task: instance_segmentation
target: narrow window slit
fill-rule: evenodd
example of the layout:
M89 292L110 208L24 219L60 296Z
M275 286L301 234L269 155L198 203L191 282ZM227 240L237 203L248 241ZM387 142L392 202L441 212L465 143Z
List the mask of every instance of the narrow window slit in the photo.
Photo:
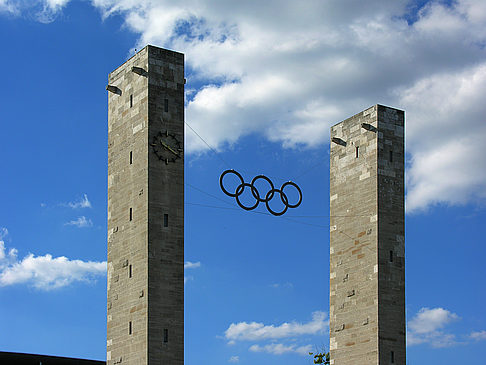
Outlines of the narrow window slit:
M168 341L168 329L164 329L164 340L163 338L164 343L167 343Z
M391 363L394 363L394 351L391 351Z
M132 278L132 266L130 263L129 268L129 273L128 274L129 278Z
M131 93L129 101L130 108L134 107L133 106L133 96Z
M168 227L168 214L164 214L164 227Z
M169 111L169 103L168 99L164 99L164 111L167 112Z
M390 254L389 261L392 262L393 262L393 252L394 251L390 250Z
M129 220L132 221L133 215L133 211L131 207L129 210Z
M359 146L356 146L355 153L355 157L358 158L359 158Z
M390 162L393 162L393 151L389 151L389 158Z
M129 161L131 165L133 162L133 151L130 151L130 156Z
M130 320L129 323L128 330L130 336L132 333L132 323Z

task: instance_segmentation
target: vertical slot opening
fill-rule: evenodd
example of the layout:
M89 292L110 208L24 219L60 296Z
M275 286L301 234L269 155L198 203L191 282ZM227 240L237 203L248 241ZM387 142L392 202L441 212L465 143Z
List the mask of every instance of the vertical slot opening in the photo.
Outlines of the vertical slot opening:
M391 363L394 363L394 351L391 351L391 355L390 353L391 357Z
M131 93L129 100L129 104L130 108L133 107L133 96Z
M164 99L164 111L167 112L169 111L169 103L168 99Z
M132 278L132 266L130 263L129 268L129 269L128 272L129 270L128 274L129 278Z
M130 336L132 333L132 323L130 320L128 326L128 332Z
M392 162L393 162L393 151L389 151L389 161Z
M130 151L129 162L131 165L133 162L133 151Z
M164 214L164 221L163 223L164 227L168 227L168 214Z
M389 253L390 257L389 255L389 261L392 262L393 262L393 252L391 249Z
M133 215L133 211L131 207L129 210L129 220L132 221Z
M168 342L168 329L164 329L164 335L163 342L166 343Z
M358 158L359 156L359 146L356 146L355 151L355 157Z

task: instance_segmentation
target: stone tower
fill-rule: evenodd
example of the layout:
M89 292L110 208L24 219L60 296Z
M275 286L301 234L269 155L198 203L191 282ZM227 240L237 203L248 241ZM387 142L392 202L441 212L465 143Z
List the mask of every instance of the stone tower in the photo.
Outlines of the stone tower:
M108 248L107 321L107 364L150 364L183 365L184 359L184 159L184 55L179 53L151 46L146 46L109 75L108 92Z
M376 105L336 125L331 128L330 167L330 344L331 365L374 364L384 365L393 364L406 365L405 291L404 188L404 111Z

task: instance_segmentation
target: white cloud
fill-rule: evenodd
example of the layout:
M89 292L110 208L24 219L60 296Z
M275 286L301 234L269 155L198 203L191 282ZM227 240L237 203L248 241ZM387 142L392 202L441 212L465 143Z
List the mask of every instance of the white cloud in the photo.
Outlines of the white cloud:
M184 264L184 270L191 269L199 268L201 265L202 264L198 261L199 262L194 262L186 261ZM186 276L185 274L184 279L184 284L186 284L188 280L192 280L195 278L191 275Z
M469 337L474 340L478 341L482 340L486 340L486 331L484 330L480 331L476 331L471 333Z
M73 209L86 208L91 208L92 206L87 196L87 194L83 194L83 197L73 202L69 202L66 204L62 204L67 206Z
M211 146L220 151L236 143L247 134L258 133L286 148L309 148L328 142L328 132L331 125L376 103L394 106L407 111L406 134L410 164L408 168L407 212L420 211L434 204L464 204L472 202L486 203L486 158L480 142L486 140L486 103L481 101L486 92L486 6L484 0L459 0L452 2L428 1L420 9L409 0L384 1L378 0L361 1L317 0L289 1L269 0L264 3L220 0L188 0L181 2L166 0L91 0L92 5L101 10L104 17L116 14L124 18L126 27L140 35L135 48L141 48L148 43L182 51L186 56L188 86L186 120ZM66 0L9 1L0 0L0 9L24 7L40 8L40 21L52 21L70 1ZM187 152L198 153L208 151L207 146L192 131L187 130Z
M436 348L447 347L457 344L456 337L454 334L447 333L441 330L448 324L459 319L458 315L442 308L423 308L408 322L407 341L407 345L409 346L427 343Z
M18 11L17 7L10 1L8 0L0 0L0 13L4 12L7 13L14 14L16 15Z
M1 240L7 236L8 235L8 231L7 228L3 227L0 227L0 240Z
M276 355L282 355L288 353L294 353L302 355L307 355L312 350L312 346L308 344L304 345L298 343L298 338L304 336L315 335L319 335L325 332L328 328L327 314L320 311L312 312L312 321L305 323L292 322L290 323L284 323L280 325L266 325L262 323L253 322L249 323L246 322L232 323L225 332L225 338L227 341L228 345L234 345L239 341L252 341L265 342L272 341L269 343L261 343L253 344L247 349L252 352L264 352ZM286 341L290 343L272 342L277 339Z
M286 282L282 284L278 283L274 283L269 286L276 289L281 288L285 288L289 289L293 288L293 284L289 282Z
M317 311L312 313L312 321L305 323L292 322L290 323L284 323L278 326L272 325L265 325L262 323L254 322L248 323L246 322L232 323L225 332L225 338L229 341L257 341L271 339L286 338L304 335L323 333L328 327L327 314L321 311Z
M327 143L329 126L375 103L381 103L405 109L407 113L407 151L411 157L407 206L408 211L419 210L438 203L461 204L486 198L486 163L477 141L486 139L485 121L486 105L481 100L486 88L485 70L486 8L483 0L458 0L449 5L442 2L429 2L412 14L410 1L330 1L306 0L300 2L269 0L264 3L193 0L175 3L168 0L93 0L93 4L108 16L115 13L123 16L127 27L140 35L136 48L140 48L148 43L179 50L186 54L188 86L187 121L210 145L219 150L238 142L241 137L253 133L259 133L287 148L305 148ZM207 146L188 130L187 147L189 152L206 152ZM437 155L443 155L443 163L434 165Z
M435 308L431 309L427 308L422 308L412 319L408 324L413 331L417 333L429 333L443 328L444 326L453 321L459 319L457 315L449 311L442 308Z
M413 152L411 164L407 174L408 191L407 198L407 212L419 211L433 204L443 203L450 204L462 204L473 201L483 201L486 196L486 158L483 152L482 141L486 140L486 125L482 95L486 94L486 62L466 70L439 74L422 79L401 93L402 102L411 106L408 112L407 142L409 147Z
M238 363L239 361L239 356L231 356L229 360L230 363Z
M65 225L71 226L70 225L80 228L92 227L93 225L91 219L87 219L85 216L81 216L76 219L65 223Z
M198 260L198 262L194 262L186 261L184 265L184 269L189 269L198 268L202 265L201 264Z
M26 284L42 290L50 290L63 287L77 281L89 282L100 276L106 275L106 262L102 262L75 260L71 260L63 256L57 257L53 257L49 254L42 256L37 256L30 254L19 260L17 256L17 249L11 248L7 254L3 238L8 232L3 227L0 231L0 286L6 286L20 284Z
M296 345L287 345L280 343L274 343L262 346L257 344L250 346L249 350L253 352L266 352L275 355L281 355L293 352L302 355L307 355L312 350L312 346L310 345L301 346L297 347Z
M28 16L32 15L34 19L42 23L49 23L55 20L62 10L71 0L0 0L0 12L7 12L16 16L28 15Z

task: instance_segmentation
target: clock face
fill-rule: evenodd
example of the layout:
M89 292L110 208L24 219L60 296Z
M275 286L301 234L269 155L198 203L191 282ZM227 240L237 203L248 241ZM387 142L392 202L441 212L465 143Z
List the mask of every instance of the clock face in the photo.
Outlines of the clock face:
M159 132L153 139L151 145L156 156L167 164L174 162L181 157L183 150L180 142L176 139L175 135L170 133L167 130L165 133Z

